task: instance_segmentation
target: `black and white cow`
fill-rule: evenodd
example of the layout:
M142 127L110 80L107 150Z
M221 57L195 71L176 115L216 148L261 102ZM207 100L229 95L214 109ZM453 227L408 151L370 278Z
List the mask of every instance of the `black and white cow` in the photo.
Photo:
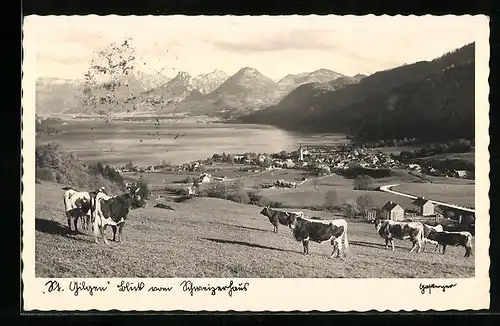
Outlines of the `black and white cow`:
M426 244L429 243L435 245L435 251L437 251L439 246L439 243L435 241L428 238L429 235L433 230L437 232L441 232L444 230L443 229L442 225L439 224L435 226L431 226L424 223L423 225L424 229L424 244L423 251L425 251Z
M78 191L71 187L65 187L62 189L66 191L63 196L66 218L67 218L68 226L71 232L71 221L73 221L74 227L76 232L78 232L77 224L79 219L81 219L83 229L87 230L90 223L92 200L99 192L105 193L104 187L92 192Z
M259 213L269 218L270 223L274 226L273 232L278 234L278 225L281 224L289 227L290 229L292 224L297 217L304 217L304 213L300 211L298 212L288 212L272 209L268 207L264 207Z
M95 204L93 204L93 213L92 213L94 232L94 238L96 243L98 243L98 233L100 233L105 244L109 244L105 236L105 232L108 225L111 225L113 230L113 241L121 242L122 238L122 233L125 222L126 219L130 210L145 207L146 205L146 201L139 193L141 187L131 186L133 187L127 186L128 192L123 194L111 197L103 193L98 193L95 199ZM118 238L116 237L117 233L118 228Z
M463 246L465 249L465 253L464 257L469 257L472 253L472 234L467 231L453 232L445 231L439 232L432 230L428 236L429 239L435 241L444 248L443 249L442 253L445 253L446 246Z
M420 222L399 222L391 220L375 219L375 228L378 233L385 241L385 247L387 250L389 242L392 247L392 251L395 251L393 239L405 240L410 239L413 244L412 248L410 250L411 253L417 248L417 253L421 251L424 240L423 238L424 230L423 224Z
M344 257L347 255L348 247L349 246L347 236L347 222L343 219L326 220L308 219L300 216L295 218L291 227L293 235L296 241L302 241L303 245L303 254L305 255L309 254L309 241L320 243L330 242L334 249L329 257L333 257L337 250L337 257L339 257L342 252L342 241L346 249L343 252Z

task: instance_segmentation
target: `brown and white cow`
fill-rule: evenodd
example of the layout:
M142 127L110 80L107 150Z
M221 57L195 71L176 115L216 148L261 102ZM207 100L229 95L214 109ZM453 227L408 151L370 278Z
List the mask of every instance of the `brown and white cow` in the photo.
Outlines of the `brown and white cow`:
M425 251L426 245L428 243L435 245L435 253L438 249L439 245L439 243L435 241L428 238L429 235L433 230L437 232L441 232L444 230L443 229L442 225L439 224L435 226L431 226L424 223L423 225L424 229L424 242L423 251Z
M444 255L447 246L463 246L465 249L465 253L464 257L469 257L472 253L472 234L467 231L453 232L445 231L439 232L432 230L428 236L428 238L436 242L444 248L442 252Z
M304 217L304 213L300 211L298 212L288 212L272 209L266 206L259 213L269 218L270 223L274 226L273 233L278 233L278 225L281 224L289 227L290 228L295 219L300 216Z
M385 240L385 247L387 250L389 242L392 247L392 251L395 251L393 239L405 240L409 239L412 241L413 245L409 252L413 252L417 248L417 253L421 251L424 240L423 238L424 230L423 224L420 222L399 222L391 220L375 219L375 228L380 236Z
M291 227L293 235L296 241L302 241L304 250L303 253L305 255L309 254L309 241L320 243L330 242L333 247L333 250L330 256L332 258L337 251L337 257L339 257L342 252L342 243L345 247L343 254L344 258L347 254L349 246L347 236L347 224L346 220L342 219L325 220L309 219L300 216L295 218Z
M141 208L146 206L146 201L139 193L140 187L135 186L131 187L127 186L128 192L123 194L111 197L103 193L98 193L92 206L93 210L92 217L93 219L94 235L95 242L98 243L98 233L100 232L101 235L105 244L109 244L105 236L105 232L108 225L111 225L113 230L113 241L121 242L123 228L130 209L134 209ZM118 228L118 238L116 237L117 233Z
M87 230L90 224L91 212L93 198L100 192L106 193L104 187L92 192L82 191L78 191L71 187L64 187L63 190L66 190L63 196L63 198L65 209L65 213L70 231L71 231L71 221L73 221L75 232L78 232L77 224L79 219L81 219L83 229Z

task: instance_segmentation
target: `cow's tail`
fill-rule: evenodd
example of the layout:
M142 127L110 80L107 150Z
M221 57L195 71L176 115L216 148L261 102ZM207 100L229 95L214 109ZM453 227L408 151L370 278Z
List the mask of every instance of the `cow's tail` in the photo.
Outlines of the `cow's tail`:
M469 233L467 236L466 249L470 252L468 253L472 255L472 235Z
M63 199L64 209L65 213L67 213L68 209L67 210L68 205L67 201L68 199L66 194L63 195Z
M345 224L344 234L344 238L345 254L347 255L349 249L348 234L347 236L348 232L348 230L347 221Z

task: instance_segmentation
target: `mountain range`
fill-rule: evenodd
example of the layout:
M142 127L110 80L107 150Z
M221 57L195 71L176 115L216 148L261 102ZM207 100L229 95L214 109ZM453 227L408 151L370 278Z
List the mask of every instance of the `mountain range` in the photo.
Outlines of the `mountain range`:
M234 121L248 123L267 124L290 130L306 132L336 132L349 134L361 140L400 139L407 137L413 137L424 139L474 138L474 87L475 45L472 43L430 61L423 61L378 72L362 79L358 82L329 88L328 84L306 84L297 88L275 105L238 118Z
M82 81L42 78L38 79L36 85L36 97L37 113L82 113L84 107L75 98L83 93L95 95L103 110L108 114L143 111L158 113L182 112L193 116L200 115L221 117L236 123L251 123L272 125L288 130L306 132L335 132L348 134L362 140L399 139L410 137L423 139L474 138L474 83L475 45L472 43L429 61L422 61L377 72L369 76L359 74L351 77L326 69L287 75L276 82L252 67L244 67L231 76L219 70L196 76L181 71L173 79L157 74L135 72L131 75L121 76L115 83L88 86ZM110 89L113 90L111 99L106 97Z
M160 113L177 112L183 112L193 115L200 115L232 117L264 108L277 103L291 91L299 86L314 82L319 83L328 83L336 80L340 83L356 83L365 76L348 77L330 70L324 69L293 75L291 74L276 82L252 67L244 67L230 77L224 72L217 69L209 73L193 76L185 72L178 72L177 76L171 78L158 74L135 71L133 74L117 78L118 82L112 85L113 106L107 100L111 86L103 84L89 86L84 84L83 80L66 80L50 78L38 78L37 83L37 113L86 113L81 103L77 101L77 97L83 94L85 87L89 88L86 92L95 96L99 102L103 102L99 110L112 114L117 112L152 111Z

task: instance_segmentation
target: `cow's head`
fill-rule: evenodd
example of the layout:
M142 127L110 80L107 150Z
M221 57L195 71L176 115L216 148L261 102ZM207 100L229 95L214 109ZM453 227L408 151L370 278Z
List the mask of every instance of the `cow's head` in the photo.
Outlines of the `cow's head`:
M304 217L304 214L300 212L299 213L295 213L295 212L289 215L289 223L288 227L293 230L298 220Z
M146 199L145 199L143 194L141 194L141 187L135 185L131 186L127 184L127 187L128 193L131 199L131 208L135 209L138 208L142 208L146 206Z
M378 218L376 218L373 223L374 223L376 231L379 231L382 225L383 220Z
M260 214L265 215L263 216L268 216L269 208L269 206L265 206L260 212Z
M97 193L95 194L102 193L106 195L108 195L108 194L104 186L102 186L93 192Z
M304 217L304 215L294 215L292 219L292 221L289 225L289 228L293 230L301 225L305 222Z

